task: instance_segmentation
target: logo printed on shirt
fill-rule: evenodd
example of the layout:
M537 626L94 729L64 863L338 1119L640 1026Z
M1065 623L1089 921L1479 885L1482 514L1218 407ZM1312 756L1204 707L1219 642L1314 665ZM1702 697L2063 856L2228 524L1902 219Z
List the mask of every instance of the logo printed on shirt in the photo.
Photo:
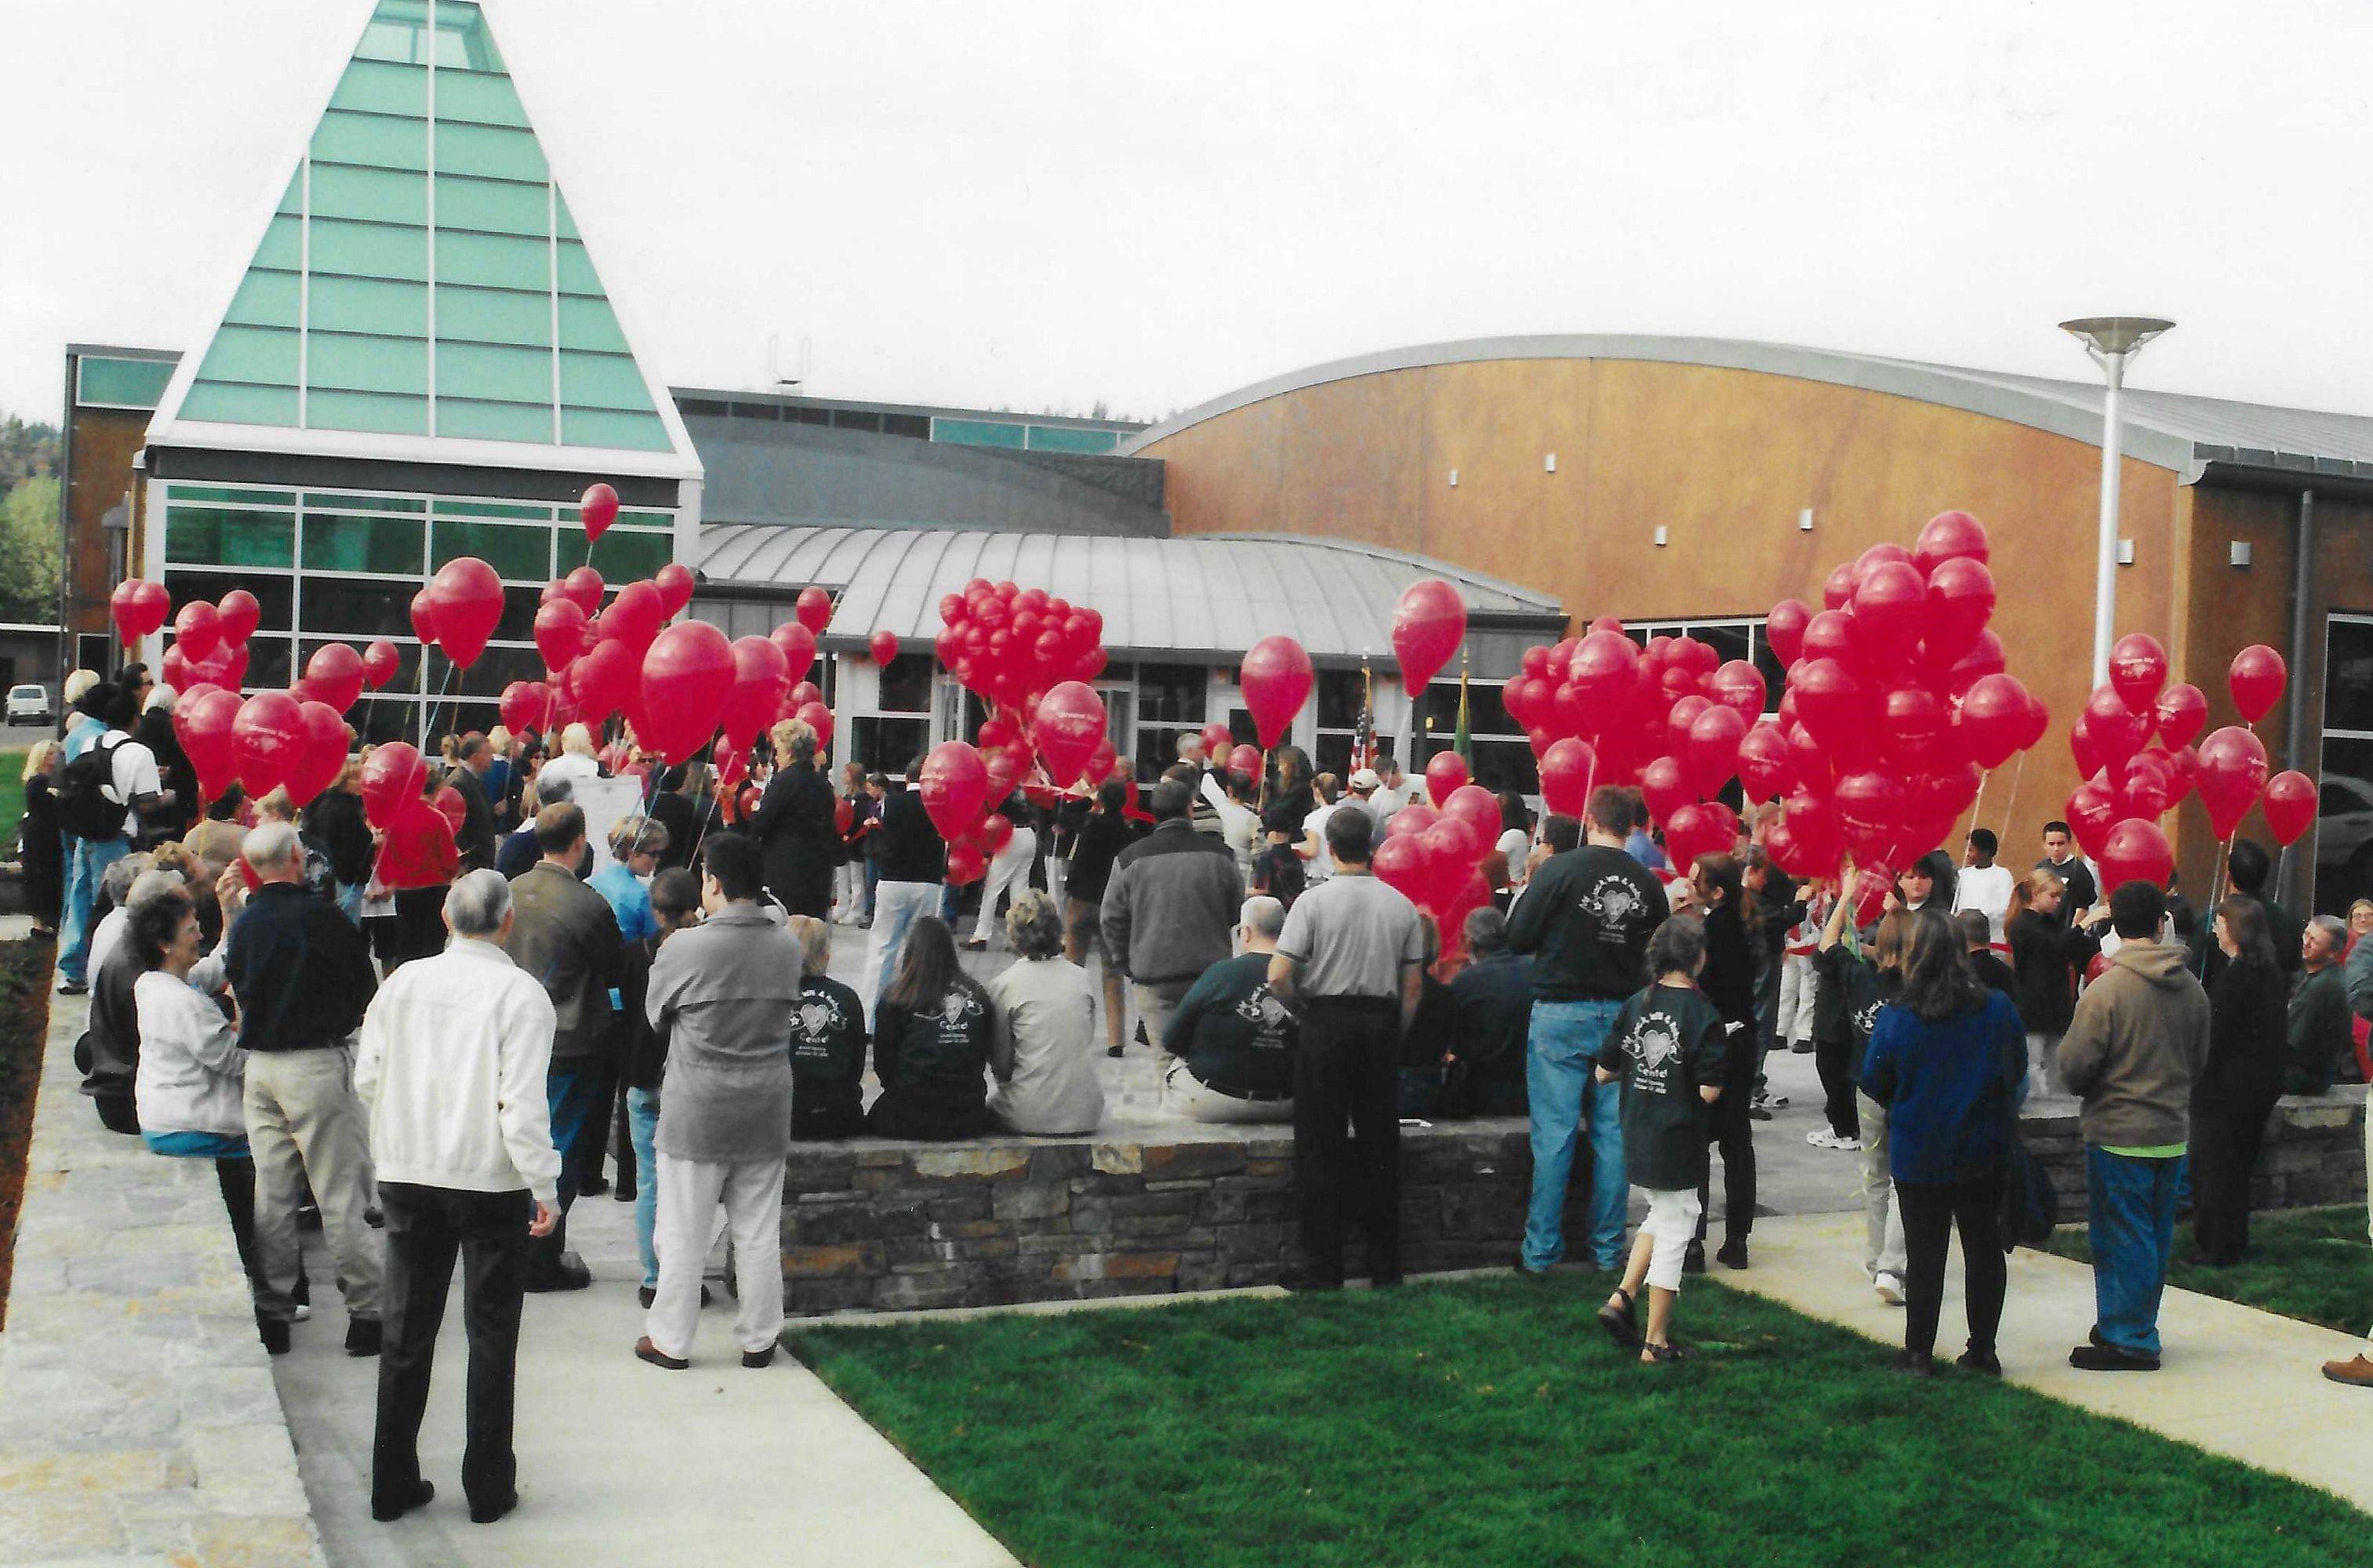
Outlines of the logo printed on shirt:
M1882 999L1874 1001L1853 1015L1853 1025L1857 1033L1865 1039L1873 1032L1878 1014L1887 1003Z
M1581 913L1597 923L1600 941L1623 941L1626 928L1647 914L1646 906L1637 889L1624 877L1609 874L1584 891L1577 906Z
M1291 1016L1284 1005L1277 999L1267 983L1263 982L1245 997L1234 1005L1233 1010L1237 1016L1255 1026L1256 1032L1251 1043L1256 1049L1284 1050L1286 1027Z
M792 1013L794 1037L792 1053L794 1057L819 1060L829 1058L832 1040L846 1028L846 1021L837 1001L828 994L812 994L803 999Z
M1634 1062L1633 1086L1645 1093L1668 1093L1670 1071L1680 1056L1679 1030L1674 1020L1659 1011L1643 1014L1635 1023L1624 1040L1624 1049Z

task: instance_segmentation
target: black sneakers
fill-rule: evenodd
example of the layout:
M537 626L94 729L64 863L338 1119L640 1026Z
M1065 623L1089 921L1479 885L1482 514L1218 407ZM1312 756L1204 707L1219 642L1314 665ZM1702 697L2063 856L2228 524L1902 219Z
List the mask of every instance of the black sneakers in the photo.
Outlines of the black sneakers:
M374 1318L357 1318L350 1319L345 1342L345 1354L358 1358L377 1356L381 1353L383 1332L381 1320Z

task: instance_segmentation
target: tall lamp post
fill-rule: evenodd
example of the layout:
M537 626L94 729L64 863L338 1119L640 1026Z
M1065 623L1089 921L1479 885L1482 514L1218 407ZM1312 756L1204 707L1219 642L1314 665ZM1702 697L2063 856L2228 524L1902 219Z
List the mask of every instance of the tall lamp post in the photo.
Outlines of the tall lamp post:
M2147 343L2176 325L2171 320L2136 317L2105 317L2071 319L2059 325L2085 344L2087 354L2103 371L2107 383L2101 442L2102 464L2098 545L2092 683L2096 690L2107 681L2113 628L2118 546L2121 467L2121 409L2122 380L2127 362Z

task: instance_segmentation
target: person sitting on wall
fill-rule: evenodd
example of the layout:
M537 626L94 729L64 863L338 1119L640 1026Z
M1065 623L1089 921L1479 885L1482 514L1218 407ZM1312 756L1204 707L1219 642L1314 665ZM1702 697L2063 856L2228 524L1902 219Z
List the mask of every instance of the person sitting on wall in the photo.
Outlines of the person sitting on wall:
M1294 1054L1299 1023L1268 985L1268 968L1287 915L1284 904L1273 897L1256 895L1243 903L1236 932L1242 953L1210 966L1183 997L1163 1040L1162 1106L1164 1113L1213 1123L1280 1122L1292 1121Z
M832 938L832 924L807 914L792 914L788 921L789 930L801 941L804 954L800 994L790 1012L789 1051L794 1083L791 1135L794 1142L827 1140L855 1135L863 1132L862 1079L869 1040L862 1003L854 991L828 975Z
M1532 1006L1532 960L1509 949L1506 917L1487 906L1469 912L1464 927L1470 960L1449 985L1453 1014L1442 1089L1433 1112L1441 1118L1526 1115L1526 1049Z
M875 1023L875 1068L883 1089L867 1113L868 1131L882 1137L941 1141L974 1137L988 1130L987 1074L995 1032L991 1006L983 986L962 970L952 931L937 915L916 915L906 930L896 968L880 1000Z
M987 1103L993 1121L1008 1131L1034 1136L1093 1132L1104 1114L1105 1099L1090 1059L1094 1028L1094 996L1085 971L1061 956L1062 924L1051 897L1027 889L1015 900L1006 918L1009 941L1019 961L1006 968L988 985L997 1027L990 1064L999 1083Z

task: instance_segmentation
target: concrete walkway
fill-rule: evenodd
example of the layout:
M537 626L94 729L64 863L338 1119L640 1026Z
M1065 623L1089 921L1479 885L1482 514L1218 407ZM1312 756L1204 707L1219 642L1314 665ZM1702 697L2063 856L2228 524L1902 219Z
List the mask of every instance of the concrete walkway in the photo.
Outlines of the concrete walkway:
M2022 1248L2012 1255L1999 1354L2010 1381L2096 1413L2119 1418L2205 1450L2326 1490L2373 1513L2373 1394L2331 1383L2319 1373L2321 1362L2353 1354L2364 1342L2348 1335L2198 1294L2170 1290L2162 1307L2163 1370L2150 1374L2079 1373L2065 1359L2094 1322L2093 1278L2089 1266ZM1861 1272L1861 1216L1809 1214L1761 1220L1752 1235L1752 1267L1742 1274L1716 1269L1720 1281L1895 1346L1901 1342L1903 1314L1880 1301ZM1937 1347L1940 1361L1958 1353L1966 1339L1958 1243L1948 1275Z
M570 1239L597 1276L586 1292L529 1297L521 1336L516 1424L521 1508L487 1527L469 1523L459 1480L466 1346L461 1332L458 1283L445 1320L421 1450L424 1471L438 1489L430 1507L387 1526L368 1517L376 1362L345 1358L333 1266L317 1232L306 1237L316 1317L295 1330L293 1352L272 1364L328 1561L340 1568L570 1564L572 1568L699 1562L706 1568L834 1568L871 1562L909 1568L1003 1568L1016 1560L925 1475L787 1353L765 1372L742 1369L731 1335L732 1304L720 1289L703 1318L690 1371L669 1373L637 1361L631 1348L642 1330L630 1206L606 1196L580 1200L572 1212Z

